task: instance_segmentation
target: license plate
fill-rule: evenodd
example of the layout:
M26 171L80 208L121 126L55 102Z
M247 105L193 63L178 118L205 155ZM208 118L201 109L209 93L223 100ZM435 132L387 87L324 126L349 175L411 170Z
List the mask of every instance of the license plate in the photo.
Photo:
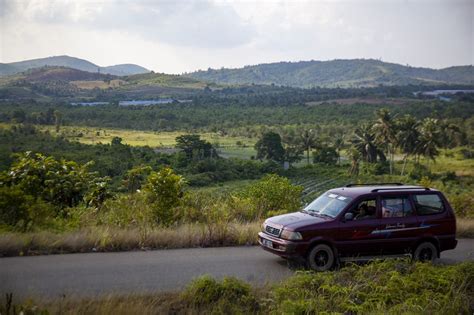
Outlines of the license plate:
M267 239L262 239L262 244L266 247L273 248L273 244L272 241L266 240Z

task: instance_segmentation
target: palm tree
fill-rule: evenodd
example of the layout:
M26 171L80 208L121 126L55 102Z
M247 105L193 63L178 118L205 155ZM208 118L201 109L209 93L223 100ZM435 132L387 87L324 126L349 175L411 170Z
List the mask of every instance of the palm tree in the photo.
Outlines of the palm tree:
M310 164L310 153L311 149L315 147L317 143L317 137L316 130L314 129L304 129L300 134L299 139L302 149L306 151L307 163L308 164Z
M447 151L448 148L454 147L459 140L459 138L462 134L461 128L458 126L445 120L444 120L442 121L441 121L439 126L440 132L440 143L443 148Z
M435 158L439 153L438 149L441 145L441 137L438 120L431 118L427 118L422 121L420 127L419 125L420 139L419 144L417 148L417 153L424 156L428 159L428 165L430 160L432 160L435 162Z
M338 158L338 163L340 166L340 152L342 148L343 148L345 143L344 142L344 134L340 133L339 132L334 140L334 141L333 145L336 150Z
M398 145L404 155L403 160L403 167L401 173L402 177L403 176L409 156L415 154L420 141L420 133L418 130L419 122L413 117L409 115L404 116L396 121L397 129L397 133Z
M394 122L393 117L387 109L383 109L376 111L377 119L373 127L375 134L377 143L380 147L385 148L386 153L389 157L390 165L390 174L393 174L393 167L395 150L397 143L396 130L396 126Z
M375 135L370 124L364 124L354 130L354 138L350 141L353 145L362 156L366 162L371 163L375 163L377 160L377 148L375 142Z
M360 152L354 147L353 147L349 149L348 153L349 157L351 160L351 167L348 175L355 176L359 174L359 170Z

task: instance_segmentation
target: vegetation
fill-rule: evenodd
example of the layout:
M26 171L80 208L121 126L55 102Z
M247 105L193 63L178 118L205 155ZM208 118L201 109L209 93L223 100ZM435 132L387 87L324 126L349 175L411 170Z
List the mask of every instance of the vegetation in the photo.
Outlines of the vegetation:
M362 266L350 265L338 271L320 273L308 272L299 272L285 280L270 287L253 287L241 280L229 276L219 281L207 276L194 279L183 292L120 296L114 295L96 299L77 299L67 298L55 301L30 301L23 304L18 304L10 299L0 306L0 311L7 314L14 309L25 313L42 311L52 314L61 313L74 314L133 313L150 314L154 313L167 314L266 314L271 313L276 314L353 313L372 313L395 314L405 313L450 314L469 314L473 312L474 263L468 262L452 266L443 266L394 260L382 262L378 261Z
M472 84L472 66L466 66L436 70L425 68L417 68L370 59L355 59L353 60L311 61L289 62L283 62L257 65L234 69L224 69L201 71L188 74L190 77L210 82L233 84L270 84L308 88L316 86L335 87L362 87L384 85L426 84L427 82Z

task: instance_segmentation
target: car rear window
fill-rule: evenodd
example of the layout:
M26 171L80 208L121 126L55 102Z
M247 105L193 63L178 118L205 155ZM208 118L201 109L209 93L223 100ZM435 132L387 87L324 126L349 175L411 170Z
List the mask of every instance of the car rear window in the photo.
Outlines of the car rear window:
M407 196L399 197L394 197L382 197L382 216L385 218L390 217L388 218L397 217L404 217L412 215L413 211L410 202L409 198Z
M440 213L444 211L444 206L442 201L439 195L435 194L422 194L418 195L414 195L414 199L416 207L417 215L427 215Z

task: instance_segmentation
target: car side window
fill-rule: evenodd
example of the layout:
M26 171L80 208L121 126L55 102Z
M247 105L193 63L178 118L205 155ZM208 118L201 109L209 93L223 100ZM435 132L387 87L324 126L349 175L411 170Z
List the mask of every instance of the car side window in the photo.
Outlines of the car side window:
M418 215L427 215L440 213L444 211L444 205L439 195L435 194L420 194L418 195L414 195L414 199L416 210Z
M373 199L369 199L361 201L350 211L354 214L354 220L360 220L375 219L376 217L376 200L375 198Z
M388 196L386 197L382 197L381 201L382 211L382 217L386 218L401 217L411 216L413 213L413 209L408 196Z

